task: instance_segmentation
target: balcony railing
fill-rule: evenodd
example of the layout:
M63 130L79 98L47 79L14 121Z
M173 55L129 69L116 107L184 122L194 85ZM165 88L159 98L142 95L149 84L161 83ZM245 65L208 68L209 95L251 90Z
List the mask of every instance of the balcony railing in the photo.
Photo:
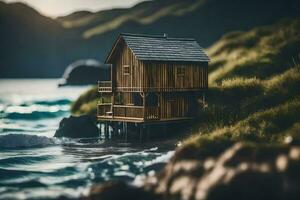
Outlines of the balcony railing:
M111 107L112 109L112 104L110 103L98 103L97 110L97 116L107 116L111 115L112 110Z
M112 92L112 82L110 81L98 81L98 91L101 92Z
M113 108L113 113L114 117L134 118L144 119L143 118L143 107L141 106L134 106L118 105L114 105Z
M160 111L159 107L146 107L145 110L145 120L156 120L160 118Z
M152 120L156 120L160 119L160 116L159 107L145 107L145 108L141 106L121 105L115 105L112 107L111 103L107 103L105 104L98 104L98 109L97 113L99 118L105 118L126 119L134 119L143 121L143 120L147 121Z

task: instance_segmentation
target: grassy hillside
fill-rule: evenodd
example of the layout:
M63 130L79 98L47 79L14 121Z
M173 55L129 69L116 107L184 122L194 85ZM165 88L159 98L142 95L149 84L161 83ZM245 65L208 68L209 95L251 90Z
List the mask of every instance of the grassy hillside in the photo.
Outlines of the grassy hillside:
M194 127L196 133L190 138L185 141L184 148L206 149L200 152L211 154L218 153L235 142L240 141L245 141L275 143L283 143L291 130L295 129L296 127L300 128L300 64L287 70L282 74L273 76L272 78L265 80L261 80L253 78L238 78L224 81L221 85L216 86L211 89L209 93L209 105L208 109L204 111L202 117ZM203 124L207 124L206 129L203 129Z
M93 13L84 11L80 11L67 16L56 19L47 18L26 5L18 3L8 4L0 1L0 42L2 46L0 53L0 77L59 77L63 72L65 67L74 60L91 58L103 61L110 49L117 35L122 32L157 34L167 33L174 37L192 37L198 40L201 45L206 47L217 41L221 36L230 31L246 31L256 26L270 24L282 18L300 16L300 2L296 0L263 1L257 0L247 0L243 1L229 0L155 0L142 2L131 8L125 9L113 9Z
M299 40L300 38L299 19L283 21L274 25L254 29L248 32L243 32L229 34L224 37L209 49L213 60L210 75L211 86L207 94L209 106L201 115L194 127L194 134L191 138L187 139L176 157L178 159L195 158L200 156L217 155L229 146L238 141L248 141L258 143L268 143L281 144L286 142L291 139L300 127L300 58L299 60L300 46ZM232 55L236 55L235 59Z
M246 78L253 77L264 79L283 72L290 67L300 62L300 18L293 20L283 20L280 22L271 26L256 28L248 32L234 32L223 37L211 47L208 50L209 55L213 58L210 67L210 78L209 76L210 83L219 82L227 78L242 77Z

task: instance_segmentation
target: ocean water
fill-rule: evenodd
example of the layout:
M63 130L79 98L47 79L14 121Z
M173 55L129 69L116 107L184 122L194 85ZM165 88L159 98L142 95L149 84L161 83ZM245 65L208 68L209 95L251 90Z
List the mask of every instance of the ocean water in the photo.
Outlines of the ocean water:
M146 174L153 174L163 167L173 154L176 142L159 142L133 143L106 141L100 138L86 140L62 138L58 139L53 137L59 123L62 118L70 115L69 109L71 102L77 98L88 87L57 87L58 79L47 80L31 79L29 80L0 80L0 199L56 199L61 197L76 198L87 194L93 184L111 180L122 180L134 184L138 184Z

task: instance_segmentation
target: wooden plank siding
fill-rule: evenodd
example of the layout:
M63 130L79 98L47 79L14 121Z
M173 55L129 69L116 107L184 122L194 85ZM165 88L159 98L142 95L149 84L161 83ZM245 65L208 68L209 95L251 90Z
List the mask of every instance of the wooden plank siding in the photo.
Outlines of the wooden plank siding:
M208 82L207 75L208 77L207 63L199 64L189 64L167 63L144 63L144 80L143 91L190 91L202 89L206 89L208 86ZM185 72L183 76L179 76L176 71L180 68L184 68Z
M191 114L191 108L192 110L191 104L191 100L190 95L184 95L183 93L173 94L167 94L163 93L160 97L160 114L161 112L160 118L163 119L179 118L186 117L192 117Z
M143 67L140 61L136 59L132 52L127 45L123 42L122 43L117 51L115 55L116 58L112 64L114 69L115 77L115 83L114 87L116 87L116 90L120 91L127 90L127 92L131 88L138 88L137 92L138 91L141 91L142 85L142 81ZM128 75L124 75L124 66L129 66L130 72Z

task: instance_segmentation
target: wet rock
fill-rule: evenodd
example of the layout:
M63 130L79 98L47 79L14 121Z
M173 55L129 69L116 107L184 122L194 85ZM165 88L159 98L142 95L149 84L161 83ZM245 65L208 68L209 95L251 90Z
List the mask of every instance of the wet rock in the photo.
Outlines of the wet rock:
M112 199L150 199L173 200L221 200L225 199L236 200L265 200L269 199L276 200L293 200L300 199L300 146L289 143L284 145L254 144L237 143L228 148L220 154L204 158L200 156L198 160L194 156L198 154L193 151L192 159L177 158L173 158L170 162L159 175L154 175L143 180L142 188L137 188L121 183L110 183L95 187L91 191L90 196L86 199L97 199L101 200ZM188 150L182 149L185 153L191 151L191 147ZM175 157L184 154L176 152ZM194 148L194 151L202 151L200 149Z
M104 184L92 187L89 196L82 198L85 200L122 200L120 199L129 200L157 200L160 198L152 193L146 191L141 188L134 187L124 183L120 182L109 182Z
M59 128L55 133L54 137L60 137L79 138L87 138L98 137L99 135L98 129L93 119L88 115L77 116L71 116L68 118L63 118L59 124Z
M218 200L222 199L241 200L239 199L248 200L259 199L263 200L268 199L278 200L293 199L300 199L300 147L288 145L279 146L265 145L256 145L237 143L225 151L218 157L195 160L195 159L190 160L172 159L178 161L169 163L155 181L152 180L152 186L146 185L151 188L153 192L162 196L166 199L195 200Z

